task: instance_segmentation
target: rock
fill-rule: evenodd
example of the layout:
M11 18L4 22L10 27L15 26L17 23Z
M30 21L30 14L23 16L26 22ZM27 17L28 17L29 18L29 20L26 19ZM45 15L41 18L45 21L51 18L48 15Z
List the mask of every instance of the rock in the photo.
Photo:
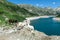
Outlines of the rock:
M21 30L17 30L17 28L13 28L15 29L11 28L13 29L3 30L2 33L0 33L0 40L60 40L60 36L49 36L42 32L40 32L29 27L23 27ZM19 27L18 26L18 28L19 28ZM1 28L1 30L2 30L2 29Z
M48 37L52 39L50 40L60 40L60 36L50 36Z
M15 32L17 33L14 32L9 34L5 34L0 36L0 40L39 40L47 36L47 35L44 34L44 33L33 30L28 29L25 28L21 29L22 30ZM32 31L34 32L31 32Z
M60 21L60 18L53 18L54 21Z

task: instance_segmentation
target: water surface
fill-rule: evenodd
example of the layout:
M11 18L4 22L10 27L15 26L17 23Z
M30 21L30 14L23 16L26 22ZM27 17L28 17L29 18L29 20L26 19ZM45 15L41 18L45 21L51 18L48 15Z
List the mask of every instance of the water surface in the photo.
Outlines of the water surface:
M60 35L60 22L58 22L51 19L53 18L39 18L41 19L33 20L31 21L31 25L33 25L36 31L37 30L43 32L48 35Z

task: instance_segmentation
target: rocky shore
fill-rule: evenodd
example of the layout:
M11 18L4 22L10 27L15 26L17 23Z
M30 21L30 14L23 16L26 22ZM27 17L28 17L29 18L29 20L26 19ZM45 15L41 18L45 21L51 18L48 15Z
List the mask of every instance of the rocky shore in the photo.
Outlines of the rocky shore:
M29 17L25 19L32 20L33 20L41 18L45 18L54 17L52 16L39 16L35 17Z
M30 29L29 27L27 28L24 27L23 29L19 30L9 33L0 34L0 40L60 40L60 36L49 36L42 32L38 32L40 31Z
M57 18L53 18L54 21L60 21L60 18L56 17Z
M60 40L60 36L53 36L55 35L49 36L45 34L45 33L37 31L38 30L34 30L34 27L30 25L30 19L34 19L32 20L37 19L41 18L40 17L36 17L34 18L27 18L29 19L22 21L24 22L19 22L18 27L11 28L7 30L2 30L5 28L0 28L0 40Z

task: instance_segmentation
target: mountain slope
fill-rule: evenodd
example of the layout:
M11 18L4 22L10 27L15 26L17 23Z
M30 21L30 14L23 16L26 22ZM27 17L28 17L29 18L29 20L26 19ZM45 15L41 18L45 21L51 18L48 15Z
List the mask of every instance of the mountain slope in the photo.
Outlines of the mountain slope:
M10 20L8 19L17 20L19 22L25 20L26 17L35 16L39 15L37 14L35 14L31 13L27 10L18 6L18 5L12 3L5 0L0 0L0 24L3 24L4 23L5 25L6 19Z
M56 10L55 12L52 8L48 7L43 8L34 6L27 4L20 4L19 6L22 8L24 8L30 12L35 14L42 15L55 15L56 13L55 14Z

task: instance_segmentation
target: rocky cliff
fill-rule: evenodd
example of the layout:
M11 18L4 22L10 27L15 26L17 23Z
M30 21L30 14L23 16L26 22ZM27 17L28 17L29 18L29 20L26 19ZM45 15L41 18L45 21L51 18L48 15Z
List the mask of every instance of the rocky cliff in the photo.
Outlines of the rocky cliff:
M23 28L23 29L15 31L16 32L9 33L5 33L0 35L0 40L60 40L60 36L49 36L45 34L42 32L37 31L29 28Z

